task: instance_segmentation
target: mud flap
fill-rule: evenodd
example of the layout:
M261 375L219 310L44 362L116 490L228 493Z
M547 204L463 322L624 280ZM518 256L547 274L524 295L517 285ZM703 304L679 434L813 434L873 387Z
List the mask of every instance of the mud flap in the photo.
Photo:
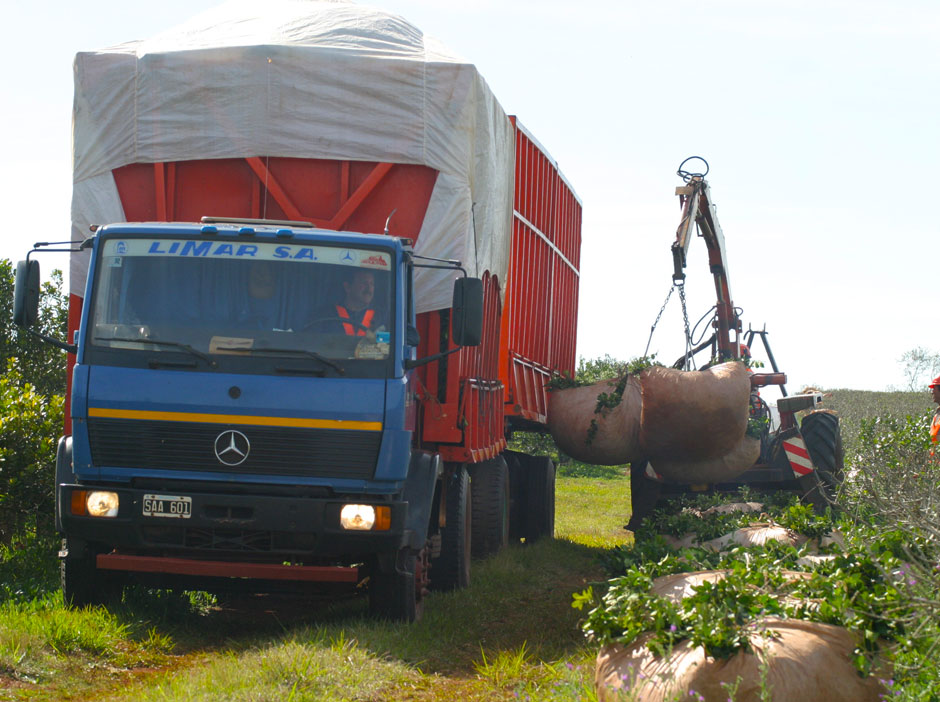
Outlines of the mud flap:
M415 551L419 551L425 546L428 536L428 531L432 510L436 483L442 472L443 466L439 454L417 452L412 454L408 475L402 496L408 507L405 540L406 545Z

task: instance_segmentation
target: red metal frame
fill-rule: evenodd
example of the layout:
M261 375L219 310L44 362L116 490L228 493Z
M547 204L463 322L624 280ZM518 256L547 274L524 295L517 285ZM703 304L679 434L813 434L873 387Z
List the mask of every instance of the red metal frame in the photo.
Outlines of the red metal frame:
M420 434L422 443L429 447L435 447L446 461L475 463L497 456L506 446L503 410L503 383L497 379L497 366L500 337L500 304L498 279L487 272L482 278L484 291L483 341L478 347L464 347L441 360L419 368L419 394L423 408ZM454 349L449 328L449 310L420 314L417 321L422 340L418 352L419 357Z
M418 370L419 423L415 441L449 461L478 462L498 455L506 446L504 415L545 423L547 400L545 384L553 372L574 372L580 256L581 205L547 153L512 117L516 132L516 154L513 227L507 286L488 271L484 273L484 341L479 347L467 347ZM390 214L389 232L417 240L437 176L435 169L417 165L305 159L253 157L244 159L224 159L128 165L112 171L127 221L198 221L204 215L310 221L320 228L383 232ZM419 357L452 349L448 309L418 315L417 325L422 338ZM69 336L78 328L82 298L70 297Z
M538 423L546 423L547 403L546 384L553 373L575 373L582 207L579 200L558 170L557 165L532 136L512 117L516 130L515 184L511 258L503 310L499 365L500 377L507 389L505 404L506 415Z

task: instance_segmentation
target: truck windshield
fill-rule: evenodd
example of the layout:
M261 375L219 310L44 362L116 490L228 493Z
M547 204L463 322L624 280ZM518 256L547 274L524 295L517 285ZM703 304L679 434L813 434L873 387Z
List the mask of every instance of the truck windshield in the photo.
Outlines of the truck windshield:
M389 355L392 326L392 253L380 250L240 241L149 238L108 239L101 243L89 334L92 349L143 351L149 359L161 354L187 352L190 360L203 359L210 367L234 365L226 360L249 359L255 364L283 363L284 358L307 359L338 370L352 360L386 360Z

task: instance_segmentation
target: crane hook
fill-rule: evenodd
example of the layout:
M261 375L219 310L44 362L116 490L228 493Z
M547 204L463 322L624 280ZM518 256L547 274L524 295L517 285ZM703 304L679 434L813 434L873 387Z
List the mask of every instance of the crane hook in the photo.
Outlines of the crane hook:
M677 171L677 175L687 184L693 177L703 178L709 173L709 164L704 158L697 156L691 156L682 161ZM691 172L683 169L683 167L687 162L698 159L705 165L705 170L703 173L695 172Z

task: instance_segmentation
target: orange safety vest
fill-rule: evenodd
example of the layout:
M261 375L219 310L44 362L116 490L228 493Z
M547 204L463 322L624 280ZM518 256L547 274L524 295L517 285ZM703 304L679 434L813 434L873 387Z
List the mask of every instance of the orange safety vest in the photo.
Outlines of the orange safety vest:
M930 428L930 436L932 444L936 445L940 439L940 410L939 408L933 417ZM935 453L935 446L931 446L930 454L932 457Z
M351 322L342 322L346 335L353 336L365 336L366 332L363 328L356 330ZM367 309L363 316L361 324L365 327L370 327L375 313L374 309ZM341 305L336 305L336 309L337 313L340 318L349 320L351 318L346 308Z

